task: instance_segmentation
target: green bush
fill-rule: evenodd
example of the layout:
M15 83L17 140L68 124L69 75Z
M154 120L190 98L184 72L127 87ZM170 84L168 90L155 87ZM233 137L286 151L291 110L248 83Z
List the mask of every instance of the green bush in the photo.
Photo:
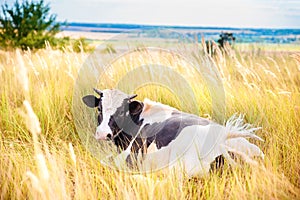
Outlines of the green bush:
M94 48L90 46L89 45L87 41L87 40L83 37L80 38L75 40L71 43L72 50L75 52L90 52L94 50Z
M54 35L59 32L60 24L56 22L56 15L53 14L49 15L50 8L49 4L45 4L44 0L34 1L25 0L20 3L16 0L11 8L7 3L1 6L0 21L0 47L6 49L22 48L20 49L25 50L28 48L33 49L39 49L45 47L45 41L49 41L50 45L55 46L58 42Z

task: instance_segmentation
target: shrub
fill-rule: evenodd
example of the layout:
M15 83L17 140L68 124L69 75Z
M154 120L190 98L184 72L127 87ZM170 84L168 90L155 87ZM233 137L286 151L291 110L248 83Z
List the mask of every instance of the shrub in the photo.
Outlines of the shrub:
M73 51L78 53L79 52L90 52L94 50L94 48L90 46L89 45L86 39L82 37L80 38L75 40L71 43L72 49Z
M55 34L59 32L60 24L56 22L56 15L53 14L49 15L50 8L49 4L45 4L44 0L34 1L25 0L20 3L16 0L11 8L7 3L1 6L0 21L0 47L7 49L21 48L22 50L26 50L27 48L34 49L39 49L45 47L45 41L48 41L51 45L55 46L56 42Z

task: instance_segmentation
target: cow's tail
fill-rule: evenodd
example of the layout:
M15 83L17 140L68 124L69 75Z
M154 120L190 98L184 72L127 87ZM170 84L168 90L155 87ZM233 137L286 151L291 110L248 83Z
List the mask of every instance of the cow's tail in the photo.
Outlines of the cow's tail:
M234 161L228 153L228 152L232 152L234 155L238 155L242 157L243 160L249 163L253 164L257 164L257 162L252 158L256 157L260 157L264 158L264 155L260 148L256 145L248 141L248 138L251 138L263 141L259 136L255 135L255 133L254 132L261 128L253 128L250 124L246 123L243 122L245 116L241 115L233 115L226 123L225 127L226 129L226 133L227 133L224 146L226 150L223 155L229 160L229 162L235 163Z

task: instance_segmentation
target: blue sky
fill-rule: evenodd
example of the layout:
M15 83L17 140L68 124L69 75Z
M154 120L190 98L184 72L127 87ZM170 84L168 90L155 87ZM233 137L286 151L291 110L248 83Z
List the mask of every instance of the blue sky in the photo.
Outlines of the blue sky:
M162 25L189 25L210 26L243 27L274 27L281 28L285 27L300 28L300 0L45 0L51 3L52 13L57 13L59 21L78 22L113 23L155 24ZM9 2L15 0L7 0Z

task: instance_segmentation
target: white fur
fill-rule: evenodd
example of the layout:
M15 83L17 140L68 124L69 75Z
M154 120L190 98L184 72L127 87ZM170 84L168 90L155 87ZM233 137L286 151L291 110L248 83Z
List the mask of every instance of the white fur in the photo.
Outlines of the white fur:
M102 102L102 111L103 119L102 123L98 126L96 130L95 137L98 140L105 140L108 134L112 134L112 131L109 126L109 122L111 115L113 115L117 110L117 108L121 106L124 100L124 99L128 98L128 95L118 90L109 90L107 89L102 91L103 93L103 97L101 98Z
M161 122L171 117L172 113L173 112L177 110L177 109L174 108L160 103L158 102L152 101L146 98L143 102L144 103L144 107L142 112L140 116L140 119L144 119L143 123L144 122L146 124L151 124L157 122ZM146 110L148 106L152 108L150 109L145 112L145 108Z
M173 112L178 110L174 108L167 105L165 105L161 103L149 100L150 99L145 98L143 102L144 106L142 112L140 116L140 119L143 119L143 123L144 124L140 127L139 131L143 129L144 126L143 125L162 122L171 117ZM150 107L152 109L146 109Z

